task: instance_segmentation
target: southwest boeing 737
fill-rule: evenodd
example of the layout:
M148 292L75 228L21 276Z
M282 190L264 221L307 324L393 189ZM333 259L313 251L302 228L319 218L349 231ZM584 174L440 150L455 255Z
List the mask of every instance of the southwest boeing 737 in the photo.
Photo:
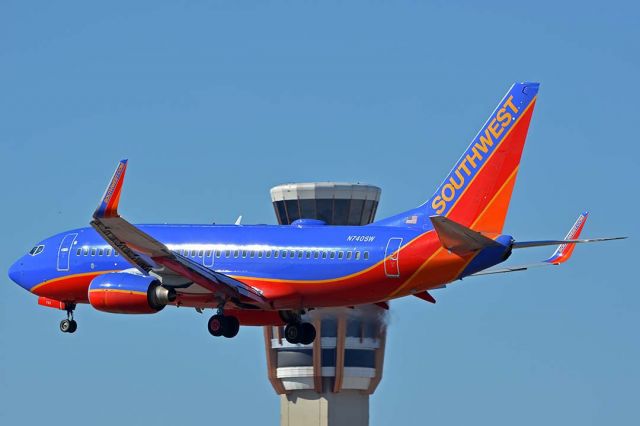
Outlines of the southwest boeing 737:
M149 314L158 312L168 305L217 310L207 323L209 331L214 336L234 337L242 325L285 325L285 337L291 343L311 344L317 332L304 315L311 309L376 303L383 306L391 299L412 295L435 303L428 291L466 277L526 270L533 266L558 265L568 260L576 244L621 238L578 239L587 219L587 213L582 214L563 240L519 241L502 231L539 88L539 83L526 82L513 85L433 195L418 207L364 226L330 226L321 221L302 218L289 225L133 225L120 216L117 210L128 160L120 162L93 216L91 226L62 232L40 242L9 269L10 279L39 297L39 304L67 311L67 317L59 325L63 332L73 333L78 326L72 315L77 304L86 303L101 311L123 314ZM509 258L514 249L558 245L551 257L537 264L509 267L495 267Z

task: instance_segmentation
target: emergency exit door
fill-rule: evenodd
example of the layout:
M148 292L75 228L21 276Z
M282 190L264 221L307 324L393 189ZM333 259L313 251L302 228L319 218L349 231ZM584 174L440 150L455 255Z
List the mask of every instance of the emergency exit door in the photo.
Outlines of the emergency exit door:
M386 276L392 278L396 278L400 277L399 258L399 250L401 246L403 239L395 237L389 239L386 247L385 254L384 267Z

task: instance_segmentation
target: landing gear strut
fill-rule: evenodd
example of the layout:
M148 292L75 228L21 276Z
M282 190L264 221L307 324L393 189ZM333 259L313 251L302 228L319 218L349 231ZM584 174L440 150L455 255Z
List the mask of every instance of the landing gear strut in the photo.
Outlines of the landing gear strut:
M75 305L70 304L66 310L67 314L67 319L62 320L60 323L60 330L64 333L74 333L77 329L77 323L73 317L73 312Z
M208 329L211 335L218 337L223 336L227 338L235 337L238 334L240 326L239 320L233 316L227 316L223 314L223 309L224 305L222 304L218 309L218 313L210 318L208 322Z

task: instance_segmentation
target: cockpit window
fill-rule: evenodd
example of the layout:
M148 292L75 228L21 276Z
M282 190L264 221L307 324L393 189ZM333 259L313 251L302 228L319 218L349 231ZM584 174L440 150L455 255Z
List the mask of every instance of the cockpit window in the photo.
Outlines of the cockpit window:
M45 246L43 245L36 245L38 246L34 246L29 252L29 253L31 256L35 256L39 254L43 251Z

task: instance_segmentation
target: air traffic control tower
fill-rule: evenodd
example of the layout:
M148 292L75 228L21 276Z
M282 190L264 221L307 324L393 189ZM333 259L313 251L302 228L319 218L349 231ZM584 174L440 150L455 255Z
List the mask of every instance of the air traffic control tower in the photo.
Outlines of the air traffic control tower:
M290 344L285 340L283 327L265 327L264 332L268 373L268 377L275 391L280 395L281 417L281 426L364 426L369 424L369 397L375 390L382 377L386 334L385 309L374 305L365 305L352 308L315 309L307 314L317 331L317 337L311 345ZM320 183L299 183L280 185L271 189L271 197L279 224L289 224L298 219L317 219L332 225L366 225L374 220L381 190L374 186L358 184L324 182Z

